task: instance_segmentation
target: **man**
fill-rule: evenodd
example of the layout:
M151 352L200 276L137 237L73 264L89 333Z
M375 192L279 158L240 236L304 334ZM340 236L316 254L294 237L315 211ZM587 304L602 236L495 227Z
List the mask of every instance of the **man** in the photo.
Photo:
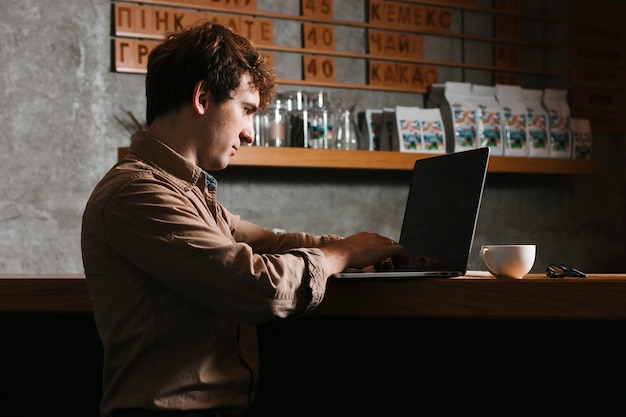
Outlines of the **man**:
M405 249L388 238L367 232L344 238L332 235L316 237L302 233L276 234L233 215L216 201L216 181L208 172L224 169L243 143L253 142L253 114L268 103L275 89L275 76L268 64L247 40L219 24L203 23L168 36L149 55L146 80L148 131L134 134L128 155L107 173L93 191L83 215L82 244L83 261L97 328L105 350L101 416L212 416L239 413L249 407L254 398L258 373L258 357L255 325L277 317L299 316L318 305L324 296L327 279L347 267L366 267L391 256L406 257Z

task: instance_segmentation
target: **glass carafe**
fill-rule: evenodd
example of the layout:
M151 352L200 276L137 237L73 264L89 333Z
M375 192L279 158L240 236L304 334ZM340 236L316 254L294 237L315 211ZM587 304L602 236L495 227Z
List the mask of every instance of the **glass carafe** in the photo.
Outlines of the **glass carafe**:
M336 138L333 142L335 149L350 150L356 150L359 148L361 141L361 133L355 120L354 119L353 111L349 109L340 109L338 112L335 134Z

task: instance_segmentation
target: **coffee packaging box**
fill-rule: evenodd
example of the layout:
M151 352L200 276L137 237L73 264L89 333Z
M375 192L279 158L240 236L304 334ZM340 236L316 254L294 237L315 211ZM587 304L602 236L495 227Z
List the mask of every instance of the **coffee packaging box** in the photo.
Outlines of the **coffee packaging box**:
M443 152L454 152L454 141L453 124L451 111L445 96L445 83L436 83L429 86L428 93L425 100L426 102L426 110L437 109L442 124L441 128L444 135L443 140Z
M502 134L503 128L502 121L503 119L501 107L496 98L496 88L493 86L486 86L473 84L471 88L471 97L476 110L476 117L477 125L476 129L477 139L477 146L482 147L489 147L491 155L502 156L504 147Z
M383 111L380 109L366 109L364 113L364 125L361 129L366 133L365 137L368 138L368 149L372 151L375 150L381 150L381 133L383 121Z
M571 118L571 122L573 142L573 159L591 159L592 149L592 137L590 123L589 119Z
M572 143L571 130L570 109L567 100L567 90L555 89L544 89L543 102L548 112L549 122L549 146L551 158L571 158L572 154Z
M357 149L370 150L371 152L371 143L369 135L369 129L367 125L366 117L366 113L363 109L356 112L357 116L357 124L362 143L359 143L359 148Z
M477 148L476 115L476 108L471 98L471 84L460 82L446 82L444 94L445 100L442 104L441 109L442 117L446 134L446 148L448 153L457 152Z
M446 149L445 144L445 131L439 108L422 109L416 106L395 106L395 112L399 142L398 147L401 152L439 153L437 154L445 153Z
M421 129L422 143L423 145L422 152L427 153L436 153L441 154L446 152L446 140L445 129L442 118L441 112L439 108L431 108L427 109L419 109L418 115Z
M389 107L385 107L382 111L381 137L380 146L380 150L385 151L395 150L399 150L398 146L397 133L396 123L395 116L395 108Z
M516 156L525 157L529 156L529 148L527 138L527 114L526 107L522 100L522 88L519 86L503 85L496 85L496 97L502 109L503 121L504 156Z
M398 134L398 148L400 152L421 152L423 149L423 145L421 133L421 127L419 117L419 107L411 106L395 106L395 113L396 127Z
M537 89L528 89L522 88L521 93L521 97L526 109L527 139L527 143L530 157L549 157L549 132L548 127L549 125L547 112L542 102L543 90Z

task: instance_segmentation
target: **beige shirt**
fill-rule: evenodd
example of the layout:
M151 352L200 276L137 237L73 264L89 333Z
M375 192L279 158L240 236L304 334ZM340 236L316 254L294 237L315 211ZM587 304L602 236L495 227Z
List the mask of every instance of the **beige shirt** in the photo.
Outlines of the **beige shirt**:
M82 241L83 262L97 328L104 347L102 415L107 416L116 408L143 408L157 410L211 409L240 410L249 406L254 398L259 367L255 325L274 318L300 315L317 306L323 298L327 277L325 258L317 246L339 238L333 235L317 237L301 233L276 234L233 215L216 201L216 180L162 143L143 133L137 133L133 138L129 154L106 174L96 187L87 204L83 218Z

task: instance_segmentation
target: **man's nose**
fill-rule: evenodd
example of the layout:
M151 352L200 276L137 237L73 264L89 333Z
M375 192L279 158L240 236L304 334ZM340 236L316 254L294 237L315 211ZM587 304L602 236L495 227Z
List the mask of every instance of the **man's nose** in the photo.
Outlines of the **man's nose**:
M254 133L253 129L249 128L246 128L241 132L239 136L241 143L249 144L253 143L254 139Z

